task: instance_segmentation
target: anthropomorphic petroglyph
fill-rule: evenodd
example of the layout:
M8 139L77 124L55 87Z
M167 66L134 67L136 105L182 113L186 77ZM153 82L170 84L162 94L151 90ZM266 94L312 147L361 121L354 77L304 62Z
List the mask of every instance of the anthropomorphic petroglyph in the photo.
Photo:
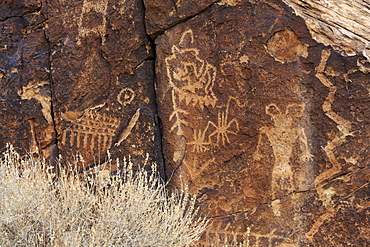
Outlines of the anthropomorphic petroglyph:
M293 188L293 172L290 164L290 159L294 145L297 141L298 138L300 142L302 142L304 146L301 157L302 161L310 160L312 157L309 150L304 129L299 127L298 123L303 114L304 109L304 105L296 103L291 104L286 107L286 112L282 113L277 105L271 102L266 108L266 113L272 117L274 123L274 127L269 127L265 126L261 128L258 140L257 149L253 156L255 160L259 160L263 157L260 152L260 148L262 144L262 136L266 135L272 147L275 158L275 164L272 173L272 192L274 196L279 195L283 192L290 192Z
M182 118L188 113L179 106L182 101L187 105L191 104L195 107L199 107L202 109L206 106L210 106L215 107L217 99L213 91L214 84L216 76L216 68L201 58L198 49L192 48L194 40L194 36L192 30L189 30L184 32L180 40L179 44L172 47L172 54L165 59L167 73L171 90L172 103L174 110L170 117L170 120L176 120L170 131L175 131L179 135L183 135L183 126L188 126L189 123Z
M225 108L225 110L221 110L218 112L217 123L210 121L209 120L204 130L193 129L193 141L186 144L193 145L193 152L203 152L209 150L209 147L213 145L214 143L218 146L224 146L228 143L230 143L229 134L236 135L239 131L239 124L236 118L234 118L229 121L229 111L230 101L235 98L230 97L225 107L219 107L221 108Z
M97 0L93 1L89 0L84 0L80 16L78 20L78 31L77 44L81 46L81 39L91 33L94 33L98 35L102 38L102 44L105 40L106 28L106 17L108 5L108 0ZM90 18L101 18L99 25L92 25Z

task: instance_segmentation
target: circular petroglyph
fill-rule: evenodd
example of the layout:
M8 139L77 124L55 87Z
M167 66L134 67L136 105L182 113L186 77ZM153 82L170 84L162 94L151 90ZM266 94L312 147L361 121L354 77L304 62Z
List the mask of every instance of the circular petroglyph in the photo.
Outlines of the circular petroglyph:
M118 102L123 106L128 105L133 101L136 95L134 90L130 88L125 88L118 94L117 98Z
M267 42L267 52L279 62L284 63L293 62L298 60L299 56L306 58L308 56L307 45L303 44L302 43L294 32L288 28L284 29L284 30L276 32L271 36Z

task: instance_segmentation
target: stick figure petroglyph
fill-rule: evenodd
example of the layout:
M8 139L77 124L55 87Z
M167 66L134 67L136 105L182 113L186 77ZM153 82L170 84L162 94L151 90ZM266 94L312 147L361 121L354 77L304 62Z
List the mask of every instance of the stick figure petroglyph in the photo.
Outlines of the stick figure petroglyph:
M193 145L193 152L203 152L209 150L209 147L208 147L211 143L208 141L206 141L206 133L209 127L209 122L206 127L203 131L194 129L193 132L193 137L194 141L187 143L188 144Z
M280 192L287 191L291 191L293 187L293 173L291 165L289 163L293 148L298 138L304 146L300 160L305 161L311 160L312 156L309 150L304 129L298 126L298 121L303 116L304 106L303 104L294 103L287 106L285 113L281 113L279 108L276 104L272 103L266 107L266 113L272 117L274 123L274 127L263 126L260 130L257 147L257 149L253 156L255 160L260 160L262 157L260 150L263 135L266 135L271 144L275 158L275 164L272 173L272 189L273 195L279 194Z
M230 98L224 111L218 113L218 118L217 125L212 122L209 122L212 126L216 128L216 130L210 134L209 138L211 139L215 134L217 138L217 145L220 146L221 141L223 147L226 143L230 143L229 139L228 134L232 134L236 135L239 130L239 124L236 118L231 119L233 120L228 121ZM229 130L234 124L236 131Z
M237 135L239 131L239 124L236 118L234 118L229 121L229 111L230 101L235 98L230 97L228 101L224 110L218 112L217 124L211 121L208 122L204 130L200 130L194 129L193 132L193 141L186 144L193 145L193 152L203 152L209 150L209 148L214 142L218 146L224 146L228 143L230 143L229 134ZM209 133L207 138L207 132Z

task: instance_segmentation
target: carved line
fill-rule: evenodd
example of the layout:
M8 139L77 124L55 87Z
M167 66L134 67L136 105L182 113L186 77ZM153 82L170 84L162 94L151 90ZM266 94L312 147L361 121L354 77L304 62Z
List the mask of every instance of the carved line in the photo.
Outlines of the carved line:
M186 126L190 124L186 121L181 119L181 114L188 114L188 112L179 108L176 101L176 97L175 90L172 90L172 104L174 109L172 114L171 114L169 118L170 122L173 118L175 118L175 122L171 128L170 130L171 132L175 130L177 127L177 135L183 135L184 131L183 133L182 125Z
M354 135L350 132L351 128L351 122L345 119L332 110L332 105L335 99L335 95L338 88L326 77L325 73L325 69L327 61L331 54L331 50L322 50L321 60L319 64L316 69L316 77L329 89L329 93L322 106L323 110L328 117L336 123L338 128L341 133L336 136L335 138L328 142L324 149L328 157L332 167L321 174L316 178L315 183L319 184L328 179L334 176L341 171L341 165L336 158L333 150L337 147L345 142L347 136L352 136Z
M338 161L335 155L333 150L340 145L345 142L347 136L352 136L352 133L350 132L351 126L351 122L343 118L336 113L332 109L332 104L335 99L335 95L337 88L325 75L325 69L327 61L331 54L331 50L322 50L321 59L320 64L316 68L316 77L329 89L329 93L322 106L323 111L325 112L328 117L336 123L338 128L341 133L336 136L335 138L330 141L328 141L327 145L323 148L327 155L332 167L321 174L315 179L315 184L317 185L334 176L341 171L341 165ZM314 235L318 232L320 227L324 224L325 221L335 216L335 212L333 206L329 204L325 205L326 212L316 219L309 231L305 234L307 239L312 243L314 240ZM324 201L326 199L321 199Z
M111 146L113 138L119 125L119 119L113 118L103 115L99 115L95 113L90 112L78 120L69 127L63 131L62 138L62 144L65 145L67 144L67 134L69 137L69 144L72 145L76 142L76 148L86 148L88 147L92 150L96 149L99 150L106 150ZM95 142L98 144L95 147Z
M129 122L128 126L123 130L118 139L118 142L114 145L117 146L118 146L128 137L131 132L133 128L136 124L140 116L140 109L139 107Z
M228 121L229 107L230 101L235 98L230 97L226 105L225 111L218 112L217 124L209 120L206 127L203 131L199 130L193 129L193 141L186 144L193 145L193 152L203 152L209 150L207 146L212 144L212 137L216 136L216 140L217 146L223 146L227 144L225 143L230 143L230 138L229 140L228 134L232 134L236 135L239 131L239 124L236 118L234 118L230 121ZM216 129L208 136L207 141L206 140L206 133L211 125ZM236 131L229 130L234 123Z
M230 102L230 98L227 103L225 111L219 112L218 115L218 120L217 125L209 120L209 124L210 124L216 128L216 130L209 135L209 141L215 134L216 136L217 145L220 146L220 142L222 142L222 146L223 146L227 143L231 143L228 137L228 133L236 135L239 130L239 124L236 118L234 118L230 121L228 123L229 106ZM228 129L233 125L231 124L235 124L237 132L231 131Z
M199 57L199 50L195 48L182 48L187 38L190 38L190 43L193 43L194 37L192 30L188 30L183 33L181 37L178 45L172 45L172 55L168 56L165 60L167 75L169 79L169 87L171 88L172 104L174 110L169 119L170 121L175 117L175 122L170 130L171 132L177 129L177 135L183 135L183 131L182 126L188 126L189 123L180 118L182 114L188 114L185 110L181 109L177 103L177 99L179 103L185 101L186 106L191 103L195 106L198 105L202 110L204 106L212 105L214 108L217 100L217 99L213 91L214 84L216 77L216 68ZM182 55L190 55L195 61L182 61L181 66L177 66L175 70L171 65L171 61L176 61L176 58ZM184 85L178 87L175 83L174 80L185 82L188 82ZM197 93L198 90L203 90L202 94Z
M210 124L210 122L209 121L206 127L203 131L201 130L193 130L193 139L194 141L192 142L186 143L193 146L194 144L192 152L203 152L209 150L209 149L207 146L211 144L209 141L209 137L207 143L205 140L206 137L205 136Z
M231 232L225 231L208 231L204 234L206 235L204 243L209 246L215 246L212 244L236 244L236 246L241 246L240 243L243 246L249 246L251 239L255 238L255 245L253 246L260 247L260 246L261 245L259 243L261 239L268 239L268 244L267 246L265 245L261 246L262 247L273 247L274 242L272 241L274 240L278 240L282 241L286 240L281 236L273 234L276 230L277 229L273 229L269 234L251 233L250 230L249 226L247 232L243 233L237 233L230 231ZM229 236L232 236L232 239L225 239ZM241 242L237 243L239 238L240 239L244 242ZM213 242L213 241L217 241L218 242Z

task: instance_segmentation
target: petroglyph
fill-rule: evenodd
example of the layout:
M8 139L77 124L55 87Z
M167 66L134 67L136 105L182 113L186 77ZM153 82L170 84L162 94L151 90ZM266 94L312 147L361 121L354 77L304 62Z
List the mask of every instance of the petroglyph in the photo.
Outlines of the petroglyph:
M231 119L233 120L228 121L229 109L231 99L235 99L232 97L230 97L224 111L219 111L218 113L217 124L209 120L204 130L199 130L193 129L193 141L186 144L193 145L193 152L203 152L209 150L209 146L215 143L219 146L224 146L230 142L228 135L232 134L236 135L239 131L239 124L236 118ZM209 130L213 128L216 129L212 132ZM208 137L206 136L208 132Z
M335 122L340 133L333 139L328 141L326 146L323 148L332 166L332 167L319 175L315 180L315 184L319 185L341 172L341 166L334 153L334 149L345 142L347 136L354 136L351 132L351 122L345 119L332 110L332 105L335 99L337 88L326 75L326 70L325 70L327 62L331 54L331 50L323 50L321 56L320 64L316 68L316 76L320 81L325 86L330 90L322 106L323 110L328 117ZM310 230L306 233L306 237L310 242L314 241L313 237L318 232L320 227L331 218L334 217L336 212L331 198L337 193L332 188L324 189L322 185L315 188L326 210L324 214L320 215L320 217L316 219Z
M88 0L84 0L80 16L78 20L78 31L77 44L81 46L81 38L86 37L88 34L93 33L98 34L102 39L103 45L105 41L106 27L106 17L108 5L108 0L96 0L92 1ZM100 22L97 26L95 22L93 22L92 18L101 18Z
M293 188L293 172L290 164L290 159L294 145L297 141L298 138L300 142L302 142L304 146L302 151L301 160L306 161L311 160L312 156L309 150L304 129L298 126L299 119L302 117L304 110L304 104L295 103L291 104L286 107L286 112L282 114L277 104L272 103L265 107L266 113L272 117L274 123L274 127L263 126L260 130L257 147L257 149L253 156L255 160L259 160L263 157L260 152L260 148L262 144L262 136L266 135L272 147L275 159L275 164L272 173L272 192L274 196L279 194L284 191L289 193Z
M19 90L18 93L21 97L22 100L26 100L35 99L41 104L42 108L41 110L45 119L46 119L49 124L53 124L51 113L51 95L49 85L50 87L49 82L43 81L41 82L30 82L26 87L22 87L22 90ZM47 88L44 87L46 86Z
M114 145L117 146L118 146L128 137L131 132L133 128L136 124L140 116L140 109L139 107L129 122L128 126L123 130L118 139L118 142Z
M202 109L206 106L215 106L217 99L213 91L214 84L216 77L216 68L200 57L199 49L193 48L188 48L193 45L194 37L192 30L184 32L178 45L172 46L172 54L165 59L166 68L169 81L169 85L171 89L172 104L174 110L170 117L170 121L175 117L175 122L171 129L171 131L177 130L177 135L183 135L183 126L187 126L189 124L181 116L188 113L180 108L179 103L183 102L187 105L191 104L195 107L197 106Z
M72 122L63 132L61 140L63 145L68 145L86 149L104 151L108 150L112 146L114 138L117 136L117 131L120 125L120 119L99 114L95 111L92 110L97 108L94 107L85 112L70 112L62 113L62 119ZM139 107L130 120L127 127L120 133L118 135L118 140L113 146L119 146L124 141L125 141L132 131L140 116L140 109Z
M169 120L175 119L175 123L173 125L170 130L171 132L177 129L177 135L183 135L183 126L188 126L189 124L188 122L182 119L182 115L184 115L188 114L188 112L179 108L176 102L176 95L175 90L172 90L172 103L174 110L172 114L170 115Z
M209 150L209 147L208 147L211 143L207 140L206 142L206 133L209 127L210 123L208 123L206 127L203 131L194 129L193 132L193 141L186 144L193 145L193 149L192 152L203 152Z
M51 95L50 86L49 82L45 81L31 81L27 85L17 92L22 100L29 100L34 99L38 101L41 105L41 111L44 117L48 124L43 130L44 136L36 135L35 127L35 123L33 119L28 119L30 126L32 139L30 149L30 153L37 153L42 152L44 157L48 157L50 155L46 149L43 149L45 144L50 142L53 138L54 129L54 125L52 117L51 106Z
M117 100L121 105L125 106L131 104L131 102L135 99L136 95L135 91L133 89L129 88L125 88L121 90L117 97Z
M94 150L104 151L110 148L120 123L119 119L110 117L103 115L97 113L93 111L88 111L79 118L76 121L72 122L70 126L64 130L62 136L61 140L63 145L68 145L73 146L77 148L88 148L93 151Z
M335 213L334 205L332 199L332 198L336 193L332 187L325 189L321 186L317 188L317 191L320 199L323 203L324 208L325 206L326 212L316 219L314 223L310 229L305 235L308 240L312 243L314 242L313 236L319 231L319 229L324 222L329 220L330 219L335 216L336 211Z
M351 69L345 74L343 75L346 82L352 82L352 80L348 77L352 74L358 71L359 71L365 74L369 74L370 72L370 68L366 66L366 62L367 64L369 61L368 59L358 58L357 61L357 65L358 67ZM364 87L369 91L369 90L365 85ZM370 92L369 93L370 95Z
M286 27L286 29L277 32L272 35L267 42L266 48L268 53L277 61L283 63L287 63L297 61L299 58L299 56L306 58L308 55L308 51L307 49L308 45L302 44L297 35L290 29Z
M334 152L333 150L345 142L347 136L352 136L354 135L350 132L351 128L351 123L347 120L340 116L332 110L332 105L335 99L337 88L327 77L325 73L325 69L327 61L331 54L331 50L323 50L321 55L321 59L320 64L316 68L316 76L320 81L325 86L330 90L322 106L322 108L326 115L337 124L337 127L340 133L333 139L327 142L327 145L323 148L327 155L332 167L321 174L316 178L315 183L318 184L338 174L341 170L341 165L335 156Z
M209 139L216 135L216 142L219 147L222 141L222 146L223 146L227 143L231 143L229 139L228 134L232 134L236 135L239 131L239 124L236 118L231 119L233 120L228 121L230 99L229 98L225 111L222 111L218 113L218 117L217 126L214 122L209 122L212 126L216 128L216 130L210 134ZM234 125L236 131L234 131L228 130Z

